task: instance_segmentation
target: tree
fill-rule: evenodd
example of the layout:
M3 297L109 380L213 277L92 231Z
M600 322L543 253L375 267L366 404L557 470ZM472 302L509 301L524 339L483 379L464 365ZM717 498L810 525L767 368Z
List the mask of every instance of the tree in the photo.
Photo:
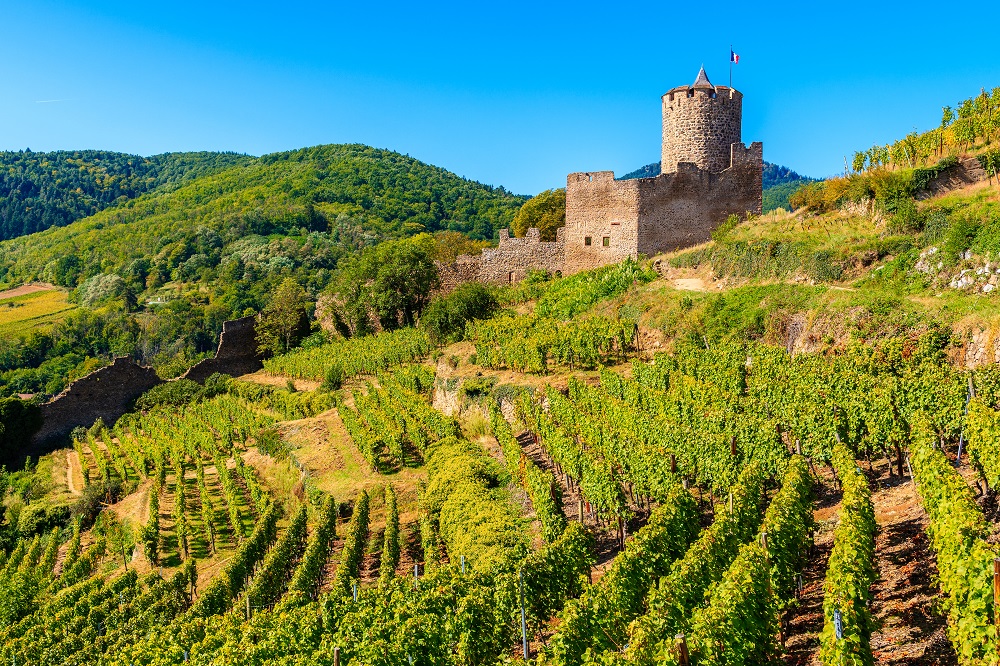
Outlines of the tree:
M430 300L431 293L440 285L437 269L433 262L434 240L429 234L420 234L411 238L389 241L365 249L362 253L343 262L330 293L335 317L355 335L367 332L375 325L385 330L414 325L417 317Z
M529 228L534 227L540 229L541 241L555 241L557 229L565 226L566 204L566 193L564 188L544 191L526 202L516 214L512 223L512 229L515 236L523 237Z
M421 314L420 324L437 344L455 342L462 340L466 322L470 320L490 318L500 306L493 288L478 282L472 282L461 285L450 294L434 298Z
M263 353L276 354L284 353L295 346L309 334L309 322L305 307L307 301L305 291L293 278L286 278L275 292L269 304L262 313L257 324L257 337L258 347Z
M42 422L41 409L36 405L13 397L0 399L0 458L6 459L16 456L27 447L33 434L41 427Z

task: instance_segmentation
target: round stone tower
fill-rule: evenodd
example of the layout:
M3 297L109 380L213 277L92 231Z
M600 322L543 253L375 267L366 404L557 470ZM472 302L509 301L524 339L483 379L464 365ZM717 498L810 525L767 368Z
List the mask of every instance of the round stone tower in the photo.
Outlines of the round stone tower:
M693 85L676 87L662 96L662 144L661 173L677 172L677 162L688 162L710 172L717 173L731 167L731 144L741 143L742 93L725 86L715 86L711 84L702 66Z

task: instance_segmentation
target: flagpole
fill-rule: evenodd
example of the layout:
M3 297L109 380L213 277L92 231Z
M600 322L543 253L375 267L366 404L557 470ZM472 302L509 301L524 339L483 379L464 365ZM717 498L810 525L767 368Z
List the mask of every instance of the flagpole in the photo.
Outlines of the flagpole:
M733 52L732 43L731 46L731 51L729 65L729 86L732 90L732 78Z

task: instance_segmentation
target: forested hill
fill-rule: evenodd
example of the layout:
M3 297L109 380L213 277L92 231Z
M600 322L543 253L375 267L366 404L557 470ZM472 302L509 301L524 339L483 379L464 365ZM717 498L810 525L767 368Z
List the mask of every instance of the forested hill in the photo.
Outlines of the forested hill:
M238 154L212 152L168 153L147 157L116 152L95 150L40 152L25 150L0 152L0 240L13 238L57 226L64 226L121 202L164 187L171 187L237 165L246 163L254 158Z
M165 191L157 191L112 206L74 224L0 244L0 281L16 284L36 278L71 287L100 273L119 273L137 259L146 266L142 271L164 279L192 277L205 269L214 269L238 240L243 261L283 262L281 252L259 251L270 235L304 237L315 233L314 244L351 250L379 239L403 236L423 231L453 230L480 239L491 239L496 228L507 226L525 198L465 179L447 171L394 152L358 145L328 145L240 160L240 164Z

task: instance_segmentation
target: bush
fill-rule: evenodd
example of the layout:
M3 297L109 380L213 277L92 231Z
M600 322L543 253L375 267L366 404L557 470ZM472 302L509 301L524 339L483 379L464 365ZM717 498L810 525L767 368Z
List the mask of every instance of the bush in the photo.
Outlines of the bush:
M37 534L46 534L56 527L63 528L69 524L70 516L70 508L66 506L57 506L53 507L34 503L24 507L18 516L17 527L18 535L24 538L30 538Z
M344 371L342 366L335 364L330 367L326 374L321 389L328 391L333 391L340 390L343 384L344 378Z
M435 344L446 344L459 341L463 338L466 321L490 318L500 306L493 288L478 282L461 284L457 289L449 294L434 298L421 314L420 323Z
M177 380L165 382L153 387L137 399L135 404L137 409L148 410L158 406L180 406L192 403L202 398L204 392L203 387L196 382L188 379L177 379Z
M81 496L70 510L72 517L81 519L82 526L86 527L92 524L102 509L102 505L114 503L123 496L123 488L121 483L115 479L109 482L95 481L85 487Z
M14 456L28 445L32 436L42 426L42 418L40 409L37 405L15 398L0 399L0 457L7 458Z

